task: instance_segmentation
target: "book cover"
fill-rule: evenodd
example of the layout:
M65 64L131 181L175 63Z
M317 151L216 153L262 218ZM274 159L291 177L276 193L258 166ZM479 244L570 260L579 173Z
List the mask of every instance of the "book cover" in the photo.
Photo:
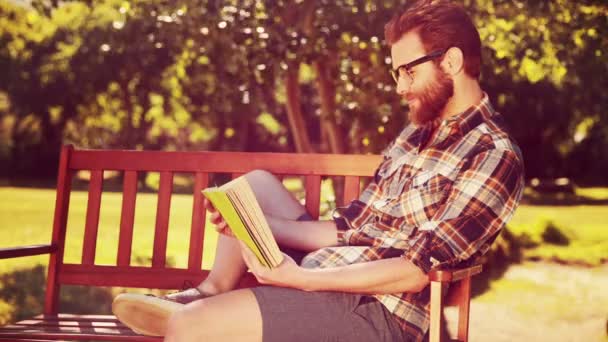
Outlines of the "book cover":
M203 195L210 201L226 222L232 231L236 238L244 242L252 251L263 265L270 268L275 267L281 263L283 256L273 236L267 221L261 209L249 184L245 178L241 176L219 187L214 187L203 190Z

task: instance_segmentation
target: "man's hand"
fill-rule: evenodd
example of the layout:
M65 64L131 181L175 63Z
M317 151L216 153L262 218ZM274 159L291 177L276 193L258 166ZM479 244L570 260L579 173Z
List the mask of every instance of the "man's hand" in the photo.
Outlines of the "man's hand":
M204 201L204 205L210 214L210 220L215 226L217 232L226 236L234 237L234 235L230 228L220 214L213 206L209 200L205 198Z
M246 244L241 241L240 242L243 259L251 272L256 278L259 283L267 285L296 288L304 290L303 286L304 282L302 268L296 264L294 260L289 256L283 253L283 261L277 267L270 269L261 264L253 252L248 248Z

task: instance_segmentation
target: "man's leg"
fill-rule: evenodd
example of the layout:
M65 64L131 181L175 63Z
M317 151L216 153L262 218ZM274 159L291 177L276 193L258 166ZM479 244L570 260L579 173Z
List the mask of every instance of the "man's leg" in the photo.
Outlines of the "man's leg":
M295 220L307 212L305 209L283 185L276 177L267 171L255 170L244 175L250 184L263 212L272 216ZM234 289L235 287L246 270L246 267L242 259L239 245L236 239L229 237L220 234L218 241L214 263L208 276L198 287L203 293L212 294L222 293Z
M169 342L198 341L262 341L262 332L263 326L261 312L255 297L250 289L240 289L190 303L180 309L171 316L165 337L165 341Z
M310 292L294 289L269 286L256 287L258 288L236 290L190 303L178 309L170 319L166 335L166 341L262 341L271 342L288 341L292 342L321 341L377 342L409 341L393 316L382 304L373 298L357 294L334 292Z

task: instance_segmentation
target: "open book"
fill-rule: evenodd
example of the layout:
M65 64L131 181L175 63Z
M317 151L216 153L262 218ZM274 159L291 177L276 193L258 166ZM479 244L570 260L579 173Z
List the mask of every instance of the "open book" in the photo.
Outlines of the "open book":
M245 243L253 252L264 266L271 268L278 266L282 262L283 256L272 234L271 230L250 186L245 177L241 176L219 187L208 188L202 191L204 196L208 199L219 212L237 238Z

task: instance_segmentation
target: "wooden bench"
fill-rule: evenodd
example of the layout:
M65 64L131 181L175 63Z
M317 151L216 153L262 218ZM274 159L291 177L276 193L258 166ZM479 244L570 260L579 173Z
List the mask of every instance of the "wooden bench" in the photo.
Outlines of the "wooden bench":
M0 259L43 254L50 254L46 287L44 311L41 315L0 328L0 340L73 340L158 341L162 339L138 335L109 315L85 315L63 314L57 311L61 285L109 286L166 289L179 289L186 280L198 284L209 272L201 269L203 244L205 236L205 212L201 190L208 186L210 173L227 173L235 177L255 169L264 169L280 176L301 176L304 180L306 208L313 217L318 218L320 205L320 188L322 176L344 176L343 198L338 203L346 203L359 196L361 180L372 175L380 160L380 156L268 153L122 151L112 150L81 150L68 146L63 146L60 157L51 244L0 249ZM431 272L431 341L439 341L443 306L459 305L458 341L467 341L471 276L482 271L480 265L468 269ZM151 267L130 266L138 175L142 172L160 172L160 181ZM174 174L191 173L194 177L192 214L187 268L174 268L167 265L166 253L170 208ZM95 259L104 171L114 170L123 173L122 207L116 265L95 265ZM80 263L64 263L64 253L70 196L74 175L81 170L90 170L90 176L82 256ZM250 277L242 281L242 286L255 285L254 279ZM445 285L451 283L448 295L442 296Z

